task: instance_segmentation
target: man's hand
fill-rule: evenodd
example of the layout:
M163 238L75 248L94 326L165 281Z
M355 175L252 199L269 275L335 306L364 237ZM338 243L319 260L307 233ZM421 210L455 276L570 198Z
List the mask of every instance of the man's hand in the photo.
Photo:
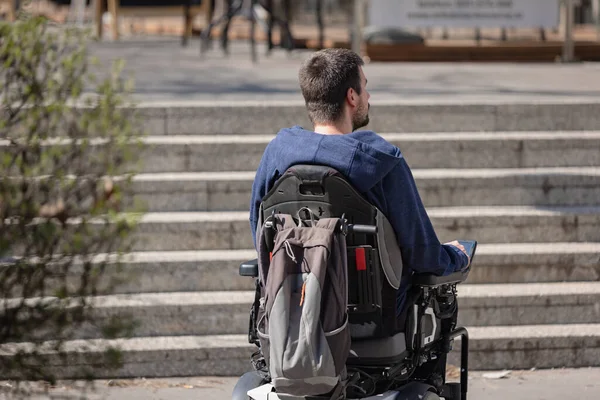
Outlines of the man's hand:
M446 245L450 245L455 247L462 251L466 256L467 254L468 262L467 267L470 266L470 262L471 262L469 255L468 255L466 250L462 244L455 240L456 241L449 242L444 244Z

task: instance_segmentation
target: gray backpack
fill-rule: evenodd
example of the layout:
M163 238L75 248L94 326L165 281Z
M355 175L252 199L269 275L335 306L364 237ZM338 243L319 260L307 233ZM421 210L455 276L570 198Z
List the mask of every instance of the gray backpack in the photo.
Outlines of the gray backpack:
M350 350L350 335L348 326L347 303L348 281L345 237L339 230L340 218L315 219L309 209L311 219L307 221L286 214L276 214L267 219L261 230L259 245L259 276L261 291L257 328L260 345L273 385L277 392L298 396L317 395L340 391L346 374L345 364ZM272 229L266 236L274 234L273 247L268 246L264 233Z

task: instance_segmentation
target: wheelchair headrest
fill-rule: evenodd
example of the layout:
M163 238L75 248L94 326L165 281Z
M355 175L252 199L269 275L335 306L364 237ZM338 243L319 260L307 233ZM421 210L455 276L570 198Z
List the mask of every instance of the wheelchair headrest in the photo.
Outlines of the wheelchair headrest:
M338 176L343 178L343 176L340 172L333 168L327 166L319 165L314 165L301 164L295 165L287 169L284 175L293 175L303 182L318 182L323 183L326 177L333 176Z

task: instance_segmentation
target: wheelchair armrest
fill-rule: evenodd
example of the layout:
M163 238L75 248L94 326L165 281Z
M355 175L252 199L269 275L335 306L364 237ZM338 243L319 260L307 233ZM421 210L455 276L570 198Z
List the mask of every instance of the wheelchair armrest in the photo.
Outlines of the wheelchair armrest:
M252 260L246 261L240 264L239 271L239 275L241 276L254 277L258 277L258 259L254 259Z
M467 270L461 271L445 276L436 276L438 275L424 273L420 274L413 274L412 285L415 286L425 286L432 287L439 286L447 284L455 284L460 283L466 280L470 271L470 267Z

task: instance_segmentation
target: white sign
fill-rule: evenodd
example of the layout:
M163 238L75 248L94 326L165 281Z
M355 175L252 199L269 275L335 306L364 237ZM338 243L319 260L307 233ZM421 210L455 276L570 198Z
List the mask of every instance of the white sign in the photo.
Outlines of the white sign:
M539 27L550 28L558 27L559 22L559 0L369 0L369 25L392 27L482 27L514 27L535 28Z

